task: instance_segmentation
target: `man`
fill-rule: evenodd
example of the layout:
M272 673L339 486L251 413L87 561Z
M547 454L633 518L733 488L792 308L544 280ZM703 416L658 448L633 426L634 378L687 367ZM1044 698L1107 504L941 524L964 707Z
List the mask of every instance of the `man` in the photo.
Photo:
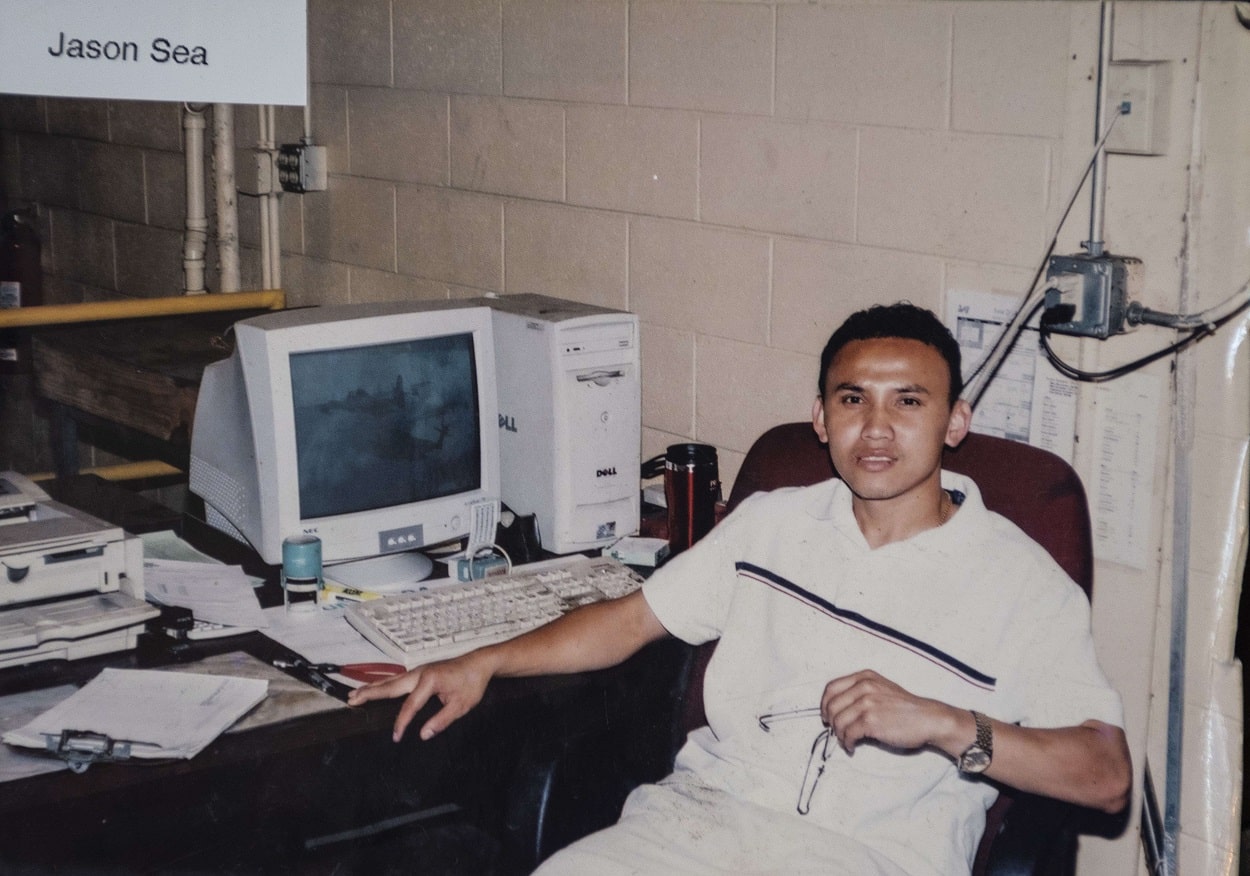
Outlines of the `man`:
M688 873L801 872L943 876L968 871L995 789L984 778L1114 813L1126 804L1131 774L1119 700L1095 663L1086 597L1043 550L1009 522L986 510L972 481L940 470L943 446L957 446L968 430L972 410L962 399L958 345L933 314L905 303L856 313L833 334L824 350L812 421L840 476L818 485L756 495L629 597L584 608L517 639L361 689L351 702L408 694L395 723L396 740L432 695L444 705L419 731L426 740L477 704L490 677L586 670L616 664L652 640L670 633L691 643L720 639L704 680L709 727L692 733L668 779L633 792L617 825L574 844L545 864L542 873Z

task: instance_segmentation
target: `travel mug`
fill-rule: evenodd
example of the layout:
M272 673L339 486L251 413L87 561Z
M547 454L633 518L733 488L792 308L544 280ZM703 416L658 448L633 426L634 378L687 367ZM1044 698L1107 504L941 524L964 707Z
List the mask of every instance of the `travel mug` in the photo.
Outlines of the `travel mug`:
M715 521L715 507L720 495L717 453L716 448L710 445L695 443L685 443L668 446L665 459L665 489L670 557L689 547L711 529Z
M282 563L281 582L284 598L284 604L287 609L315 608L319 591L322 585L322 555L320 538L315 536L303 535L285 538L282 544Z

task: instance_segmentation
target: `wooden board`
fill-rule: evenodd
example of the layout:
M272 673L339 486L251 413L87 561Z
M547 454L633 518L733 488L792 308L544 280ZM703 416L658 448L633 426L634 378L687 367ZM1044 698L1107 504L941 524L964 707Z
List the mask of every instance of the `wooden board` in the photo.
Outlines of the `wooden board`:
M188 444L200 379L205 365L228 356L233 346L225 331L238 320L258 313L233 311L91 324L38 331L32 340L37 393L49 399L162 440Z

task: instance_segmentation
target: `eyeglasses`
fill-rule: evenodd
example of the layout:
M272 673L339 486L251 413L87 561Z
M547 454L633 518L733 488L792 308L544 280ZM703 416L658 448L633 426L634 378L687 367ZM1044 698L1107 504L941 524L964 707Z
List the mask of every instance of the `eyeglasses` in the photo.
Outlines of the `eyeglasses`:
M823 774L826 763L836 745L831 746L831 740L834 739L831 728L825 726L813 741L803 779L796 808L797 812L802 815L809 814L811 802L818 780ZM820 708L802 708L786 711L766 714L758 716L759 726L768 733L774 723L800 718L820 716Z

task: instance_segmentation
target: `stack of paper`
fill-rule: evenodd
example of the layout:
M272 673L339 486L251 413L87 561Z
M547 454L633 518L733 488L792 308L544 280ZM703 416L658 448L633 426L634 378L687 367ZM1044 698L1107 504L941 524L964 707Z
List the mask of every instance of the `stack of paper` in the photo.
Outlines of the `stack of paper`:
M255 593L251 580L239 566L162 559L144 559L145 588L148 599L161 604L189 608L196 620L248 629L262 628L268 624Z
M25 726L5 733L2 738L6 743L43 749L56 747L64 732L100 736L129 747L128 756L148 758L191 758L267 696L267 680L153 670L129 670L106 668L90 683Z

